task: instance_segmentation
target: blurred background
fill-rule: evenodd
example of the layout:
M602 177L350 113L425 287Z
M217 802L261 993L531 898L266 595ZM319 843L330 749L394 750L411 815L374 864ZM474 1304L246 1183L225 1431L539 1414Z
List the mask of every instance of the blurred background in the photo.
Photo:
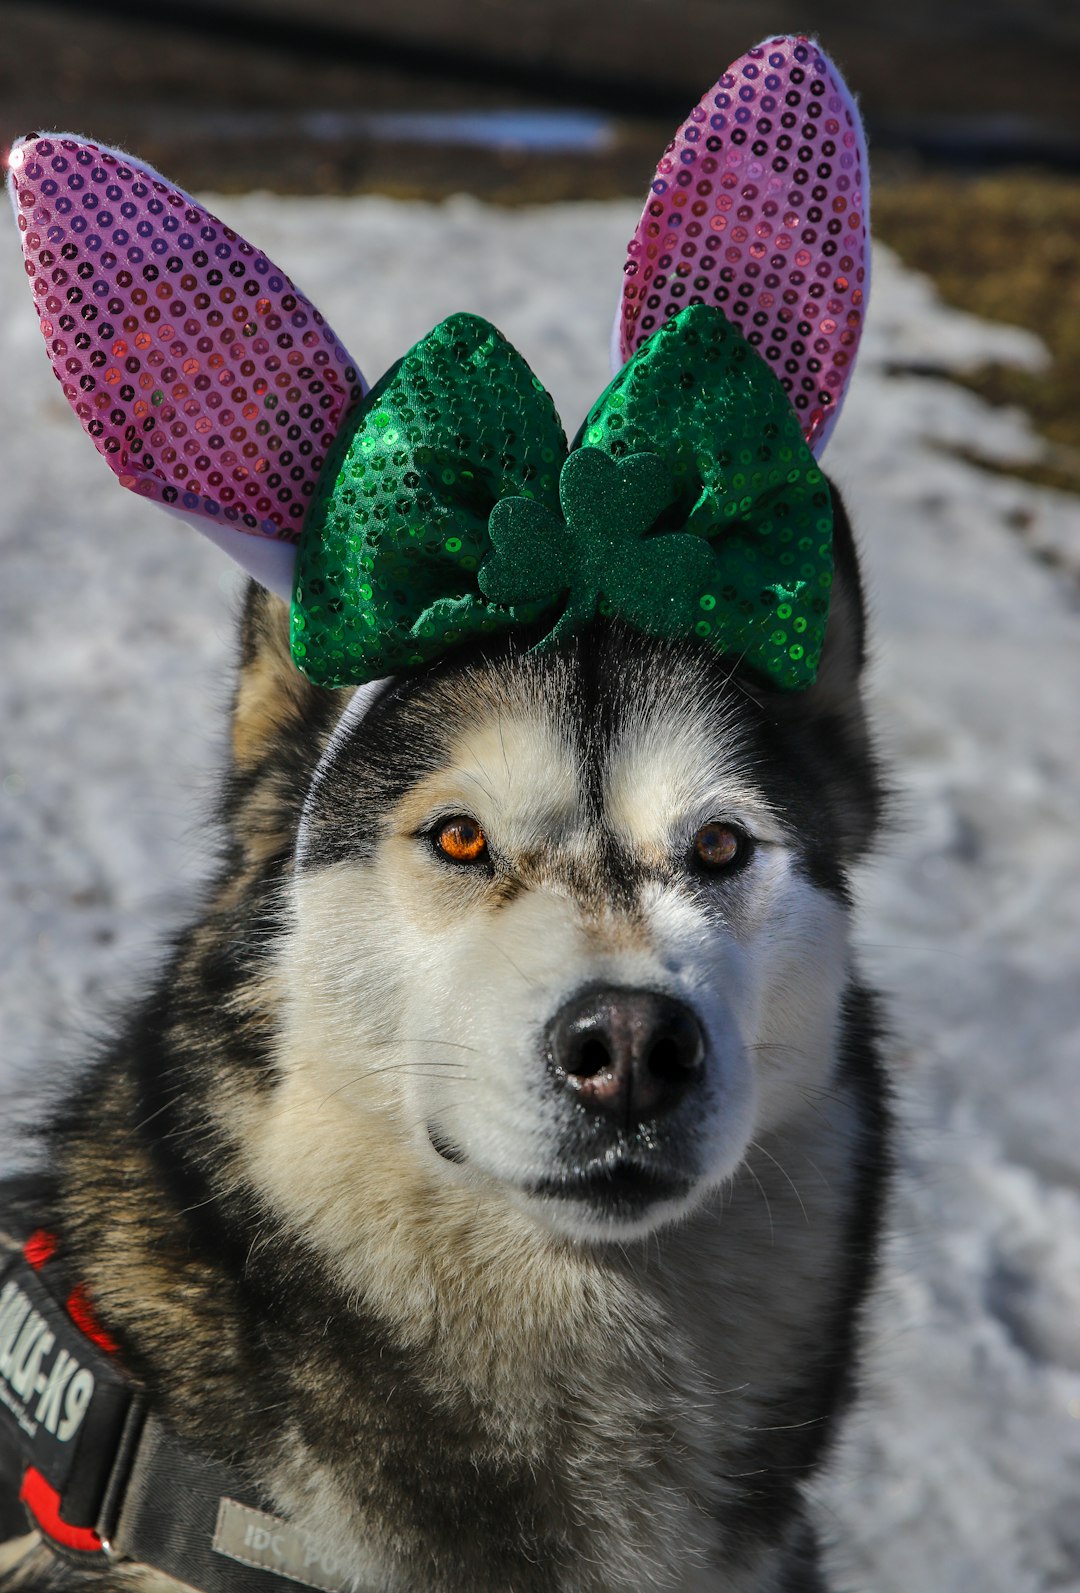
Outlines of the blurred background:
M872 601L872 701L898 789L890 836L858 885L860 959L887 995L906 1127L889 1267L875 1316L875 1352L867 1399L819 1503L844 1593L1080 1593L1080 641L1080 3L1076 0L414 0L0 0L0 147L34 129L71 130L129 149L190 190L297 279L375 378L441 316L466 307L496 320L550 389L571 429L607 379L606 341L625 249L660 151L703 90L741 53L771 32L814 31L860 97L872 146L874 283L857 376L826 462L854 514ZM0 250L0 1122L0 1172L23 1153L14 1128L85 1059L94 1032L156 966L164 930L182 921L214 850L207 815L222 753L239 579L210 543L117 488L88 445L48 371L11 228Z
M439 197L464 191L503 204L642 195L658 150L700 95L709 72L770 32L811 31L819 35L861 97L873 153L876 234L935 277L947 297L976 311L1031 326L1058 357L1048 376L985 369L972 382L993 400L1025 402L1053 445L1038 466L1039 480L1080 483L1080 347L1080 6L1073 0L649 0L416 0L400 6L365 0L0 0L0 146L31 130L64 128L133 150L190 190Z

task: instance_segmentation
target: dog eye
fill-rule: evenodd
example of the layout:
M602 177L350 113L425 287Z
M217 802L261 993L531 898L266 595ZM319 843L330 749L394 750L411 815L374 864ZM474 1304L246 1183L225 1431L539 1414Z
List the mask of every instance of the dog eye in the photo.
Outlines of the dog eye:
M710 822L702 827L695 837L693 847L693 860L698 867L712 873L731 872L739 868L748 860L751 849L750 839L744 832L730 825L718 822Z
M486 838L482 827L474 820L466 816L456 816L443 822L434 833L433 838L436 849L446 858L454 863L467 865L487 862L489 856Z

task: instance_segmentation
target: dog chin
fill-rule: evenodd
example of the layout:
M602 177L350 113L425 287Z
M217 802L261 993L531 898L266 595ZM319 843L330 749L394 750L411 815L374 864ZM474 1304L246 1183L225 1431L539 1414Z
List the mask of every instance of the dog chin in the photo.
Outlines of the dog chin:
M530 1212L559 1235L583 1242L623 1241L647 1235L682 1218L701 1202L708 1190L708 1183L699 1177L658 1169L633 1159L613 1158L547 1175L517 1193Z
M567 1146L554 1167L519 1187L531 1211L556 1233L584 1241L622 1241L645 1236L687 1217L734 1174L747 1153L755 1118L756 1093L748 1075L735 1073L723 1095L724 1110L711 1126L686 1136L658 1134L647 1127L592 1154L583 1146L576 1155Z
M517 1208L560 1236L583 1242L621 1241L644 1236L685 1216L699 1204L718 1181L694 1171L658 1165L648 1156L613 1152L579 1163L562 1164L524 1181L487 1172L434 1125L427 1126L431 1145L447 1164L498 1183Z

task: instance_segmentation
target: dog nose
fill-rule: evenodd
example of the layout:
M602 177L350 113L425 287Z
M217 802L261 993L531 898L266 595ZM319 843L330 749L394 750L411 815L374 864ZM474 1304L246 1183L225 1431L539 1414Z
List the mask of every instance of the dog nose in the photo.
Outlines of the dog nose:
M657 992L614 987L588 991L572 999L558 1012L549 1029L550 1057L557 1077L589 1110L616 1120L627 1129L671 1111L703 1073L705 1039L697 1017L686 1004Z

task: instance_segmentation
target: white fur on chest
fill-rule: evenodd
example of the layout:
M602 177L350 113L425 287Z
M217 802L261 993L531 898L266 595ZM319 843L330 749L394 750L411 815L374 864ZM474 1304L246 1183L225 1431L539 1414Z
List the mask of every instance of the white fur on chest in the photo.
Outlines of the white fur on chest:
M844 1098L831 1097L765 1143L727 1189L689 1221L612 1256L571 1245L540 1230L511 1205L480 1204L459 1188L435 1190L422 1178L408 1187L397 1165L393 1200L384 1193L389 1170L371 1142L364 1240L347 1243L336 1208L335 1148L355 1166L356 1144L336 1147L324 1123L324 1156L300 1179L283 1137L271 1135L260 1158L265 1190L288 1221L317 1233L359 1309L374 1308L404 1342L422 1347L433 1400L465 1392L479 1414L487 1443L526 1456L539 1473L557 1474L577 1566L561 1583L566 1593L614 1593L641 1585L692 1593L713 1589L729 1555L712 1518L711 1505L729 1495L740 1452L770 1397L815 1342L835 1287L835 1258L844 1222L854 1117ZM356 1510L342 1465L323 1467L295 1437L283 1446L272 1480L278 1504L330 1546L336 1560L353 1565L361 1586L403 1593L415 1586L384 1543L385 1523ZM764 1564L723 1584L737 1593L768 1587ZM292 1126L320 1105L295 1084L288 1094Z

